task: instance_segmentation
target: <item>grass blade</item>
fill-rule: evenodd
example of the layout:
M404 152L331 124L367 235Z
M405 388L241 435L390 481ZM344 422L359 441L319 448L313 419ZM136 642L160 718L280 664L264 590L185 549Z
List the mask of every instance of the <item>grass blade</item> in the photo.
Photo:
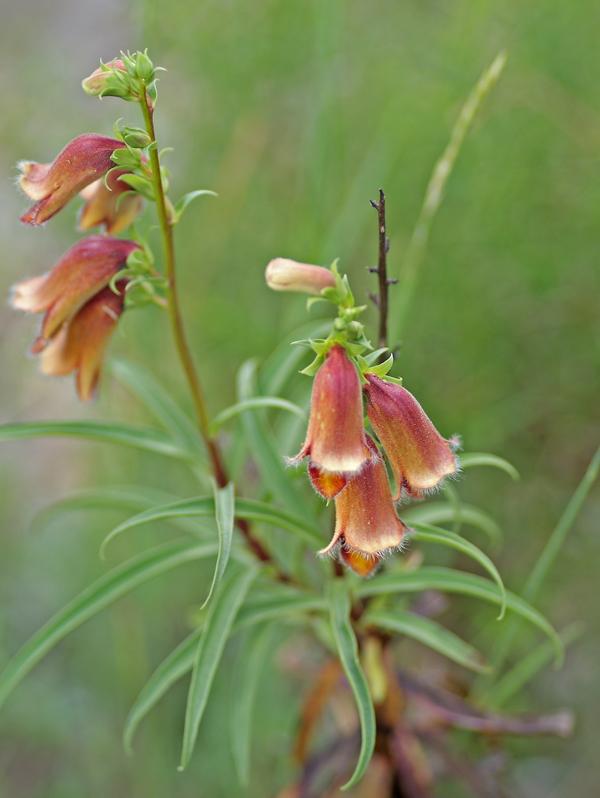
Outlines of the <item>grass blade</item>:
M492 544L497 545L502 542L502 533L498 525L493 518L480 509L461 502L456 506L446 501L440 501L412 507L402 513L402 518L409 526L417 524L436 524L448 522L452 523L456 522L458 512L460 522L476 527L487 534Z
M211 434L215 434L224 423L245 410L259 408L277 408L289 411L297 416L306 422L307 416L304 410L297 405L287 400L278 397L270 396L258 396L236 403L223 411L215 417L211 424L210 429Z
M359 781L368 766L374 750L376 730L374 707L366 680L358 659L358 648L356 638L350 622L350 601L346 585L340 578L329 583L328 598L333 634L341 663L355 698L361 726L361 747L358 761L351 779L340 789L348 789Z
M0 441L52 436L73 437L125 445L183 460L193 461L198 458L187 446L183 445L161 430L122 422L94 421L56 421L7 424L0 426Z
M185 769L194 749L200 723L212 684L225 644L238 611L259 569L257 566L249 568L238 567L230 570L229 575L223 580L210 606L197 650L187 703L180 770Z
M249 781L252 717L260 676L263 669L273 630L271 625L263 624L252 629L238 658L234 680L234 687L230 709L230 733L233 759L241 786L246 787Z
M238 631L261 622L290 615L297 616L301 613L307 612L324 611L327 607L325 600L322 596L306 592L289 590L274 593L271 595L255 597L250 596L239 611L235 622L234 631Z
M163 661L152 675L140 693L130 711L126 720L123 735L123 744L127 753L132 754L132 743L135 732L141 720L145 717L172 685L187 673L192 670L199 642L202 632L202 628L198 628L183 641Z
M216 517L219 534L219 550L212 583L207 598L200 609L204 609L210 600L223 575L229 559L233 534L235 515L235 508L234 485L230 483L220 490L214 481L213 483L215 498Z
M459 664L465 667L478 672L490 672L490 667L481 654L472 646L434 620L407 611L397 610L374 610L368 612L361 621L365 624L400 633L415 639Z
M14 688L35 665L63 638L86 621L137 586L156 576L185 563L214 555L218 548L216 544L200 544L186 540L173 542L144 553L128 561L99 579L54 615L17 653L0 676L0 706Z
M418 523L415 527L415 533L411 537L418 540L429 542L439 543L456 549L466 554L478 562L486 569L499 587L503 601L502 602L501 610L498 620L500 620L504 617L506 606L506 591L503 582L499 573L492 561L480 550L468 541L456 534L438 527Z
M497 586L489 580L475 575L441 567L424 567L412 572L394 572L381 575L359 586L356 590L356 596L361 597L399 592L418 592L430 589L472 596L483 600L502 605L503 597ZM545 633L554 644L557 665L562 663L564 652L562 642L554 629L542 614L518 596L507 590L506 595L506 607L526 619Z
M459 457L459 463L461 468L465 468L475 466L490 466L498 468L506 472L515 481L519 480L520 476L517 470L511 463L504 459L495 455L486 453L462 453Z

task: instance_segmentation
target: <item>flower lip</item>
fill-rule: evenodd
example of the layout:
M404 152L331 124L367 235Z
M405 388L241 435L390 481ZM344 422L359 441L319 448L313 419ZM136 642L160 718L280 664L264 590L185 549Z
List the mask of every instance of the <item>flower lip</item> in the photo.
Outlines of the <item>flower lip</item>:
M392 499L385 465L377 446L371 437L367 435L366 439L371 456L363 470L349 480L346 486L335 496L336 514L336 523L333 537L329 545L318 553L322 555L331 552L342 539L347 547L370 557L375 556L380 557L385 550L399 547L402 543L404 533L408 531L406 525L397 517Z
M296 463L308 455L312 466L323 472L349 475L358 473L368 459L368 453L364 430L360 381L356 369L341 344L334 344L327 353L325 361L315 376L311 401L311 408L307 434L300 452L296 457L289 459L289 463Z
M59 211L84 188L106 174L114 165L110 157L114 151L125 147L124 142L95 134L84 134L71 141L57 156L51 164L39 164L31 162L21 162L19 166L22 174L18 181L21 188L28 197L36 202L20 219L25 223L36 227L47 221Z
M453 474L458 470L454 452L458 444L458 439L445 440L437 431L415 398L403 387L386 381L373 374L366 373L367 382L363 387L367 402L367 412L372 426L385 450L390 461L396 482L394 501L400 500L403 490L408 496L421 497L426 493L436 489L444 478Z

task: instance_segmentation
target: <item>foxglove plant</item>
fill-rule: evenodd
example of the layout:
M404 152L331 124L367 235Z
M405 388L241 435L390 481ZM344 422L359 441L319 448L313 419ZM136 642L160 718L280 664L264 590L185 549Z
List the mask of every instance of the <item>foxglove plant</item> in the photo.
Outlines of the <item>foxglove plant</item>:
M306 434L298 454L287 465L306 466L314 491L305 490L287 466L267 422L276 414L280 434L305 411L283 394L302 349L264 366L257 381L253 362L241 367L239 376L239 401L211 420L201 382L187 341L178 297L174 229L191 199L210 192L200 190L170 202L153 121L157 105L156 69L146 53L124 54L102 66L82 82L88 95L116 97L139 106L144 127L115 125L114 138L88 133L72 140L50 165L23 162L20 187L35 204L21 219L34 227L50 220L80 193L84 201L78 229L102 228L76 242L49 272L28 278L15 287L12 302L16 309L45 314L32 351L48 376L74 373L81 400L90 400L100 385L101 369L110 338L123 312L155 305L167 314L195 410L195 426L151 373L125 360L112 361L115 377L148 401L162 426L148 429L117 422L44 422L0 427L0 439L69 434L131 445L187 462L204 493L166 504L147 500L147 493L127 494L141 511L111 531L101 551L117 534L158 519L214 517L219 532L215 537L206 527L185 526L192 535L140 554L107 574L57 614L17 652L0 678L0 703L54 644L82 622L140 583L189 561L215 560L212 584L202 589L196 628L162 664L144 687L126 722L125 745L129 749L138 724L175 680L191 672L183 735L181 769L188 765L214 678L228 639L247 634L236 706L251 707L271 625L312 632L323 648L324 670L316 676L302 714L295 752L303 770L297 794L310 794L311 779L319 779L320 765L308 752L323 706L348 684L355 699L361 734L356 746L353 728L339 728L333 744L345 752L332 784L353 787L367 773L375 748L389 775L389 795L427 796L433 777L422 777L428 734L441 738L448 726L503 733L568 732L570 720L565 714L524 721L490 712L484 702L494 683L476 682L479 706L414 679L396 657L391 643L401 636L412 637L474 673L488 674L491 665L472 646L402 597L430 590L471 595L526 619L551 638L558 659L562 656L562 641L547 620L523 599L506 591L491 559L457 532L461 506L453 492L445 489L449 500L403 508L401 520L395 505L402 500L421 500L470 465L495 465L514 475L514 469L500 457L455 453L459 439L441 437L416 399L390 374L395 356L387 349L388 280L386 268L385 197L378 198L379 348L371 346L346 275L341 275L336 262L329 268L276 257L266 268L267 286L310 295L309 303L324 302L337 311L326 337L299 342L313 350L315 358L302 372L314 380ZM229 458L218 429L235 417L240 417L243 443L261 478L255 497L242 497L243 480L233 486ZM471 557L491 579L450 568L421 567L419 557L388 555L419 544L441 544ZM234 759L242 784L248 781L251 723L234 711L231 729ZM154 207L161 236L161 259L132 225L147 204ZM502 69L497 59L475 89L477 102L482 100ZM426 729L417 722L425 703L431 719ZM483 512L471 516L486 528L496 528ZM323 505L332 498L336 507L333 537L331 512ZM287 556L294 539L303 550L300 556ZM279 529L284 537L276 544L269 530ZM471 120L477 104L470 98Z

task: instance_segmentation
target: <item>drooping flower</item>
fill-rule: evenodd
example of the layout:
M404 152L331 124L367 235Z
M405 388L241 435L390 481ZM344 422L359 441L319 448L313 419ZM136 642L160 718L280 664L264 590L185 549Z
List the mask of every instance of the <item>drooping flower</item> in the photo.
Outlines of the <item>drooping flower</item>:
M331 498L345 486L348 477L360 471L369 456L364 432L362 400L358 374L344 347L335 343L325 356L325 361L315 376L312 393L310 416L306 438L299 454L290 460L291 464L309 456L309 472L315 488L327 498Z
M324 554L329 552L340 542L343 560L358 572L362 570L368 573L374 568L378 559L369 570L367 564L380 557L385 550L399 546L408 527L397 517L391 494L389 482L384 462L373 439L367 434L366 438L370 456L364 468L355 476L349 480L346 485L335 497L336 519L334 535L329 545L318 554ZM352 551L360 553L362 557L353 555Z
M40 225L47 221L59 211L84 188L102 177L115 165L111 159L113 152L126 146L123 142L95 134L84 134L71 141L59 154L51 164L40 164L32 162L23 162L19 164L22 174L18 181L21 188L28 197L37 202L21 217L21 221L33 226Z
M108 236L91 236L81 240L68 250L49 273L26 280L13 288L12 307L34 313L45 312L40 334L31 350L34 355L43 350L65 322L75 315L83 305L106 286L117 272L125 266L129 254L140 247L137 243Z
M437 431L415 398L404 387L386 381L373 374L366 373L367 383L362 387L366 396L368 417L390 461L396 482L394 501L399 501L403 490L410 496L421 497L423 493L436 488L445 477L456 472L457 466L453 451L457 445L457 439L445 440Z
M99 179L82 190L80 195L87 201L81 212L78 226L80 230L88 230L103 224L106 233L111 234L118 233L128 228L143 209L144 204L142 196L136 193L130 193L123 197L124 192L132 192L131 187L119 179L122 175L131 174L126 170L115 169L109 173L106 179L106 186L104 178Z
M123 310L126 279L116 282L117 295L108 285L90 299L64 324L60 330L46 346L40 355L40 372L46 375L64 376L75 370L77 392L82 401L87 401L92 398L100 377L106 348Z
M319 296L324 288L334 288L336 284L335 274L328 269L318 266L301 263L285 258L277 258L270 261L266 268L265 277L267 284L272 290L298 292Z

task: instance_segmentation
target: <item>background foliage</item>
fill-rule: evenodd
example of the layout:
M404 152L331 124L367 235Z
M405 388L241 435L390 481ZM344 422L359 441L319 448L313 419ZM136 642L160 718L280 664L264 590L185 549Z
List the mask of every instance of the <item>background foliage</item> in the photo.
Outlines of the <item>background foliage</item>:
M130 4L25 0L4 6L0 31L0 171L0 235L3 257L0 290L51 265L72 242L73 216L68 210L34 235L15 221L27 203L11 186L16 160L48 160L73 136L92 131L110 135L117 100L92 101L78 88L81 79L122 48L148 47L155 60L170 70L162 82L158 137L177 147L170 160L174 197L200 186L220 193L189 208L178 232L184 310L214 413L234 401L234 371L249 356L263 358L305 317L302 297L270 295L263 283L264 264L277 254L322 264L339 255L358 295L373 283L364 270L376 257L375 215L367 202L382 185L387 194L391 274L398 273L433 164L443 148L461 103L484 67L502 46L511 50L508 65L464 146L433 230L418 290L405 326L398 370L442 432L461 431L468 451L492 451L514 462L523 478L514 485L499 471L473 469L458 486L463 498L489 510L502 524L507 543L496 559L508 587L518 591L600 440L598 416L600 324L597 252L600 119L597 72L598 8L591 3L449 0L431 3L345 0L265 0L191 3L187 0ZM195 608L207 593L211 567L196 563L137 590L61 644L8 701L0 717L0 791L13 797L237 795L225 730L233 649L215 682L196 755L185 775L176 773L186 684L176 686L141 728L131 760L119 745L123 720L140 687L163 656L187 633L180 608ZM188 495L196 489L184 467L165 470L162 458L92 443L44 440L3 444L1 454L0 665L49 615L105 570L96 553L104 534L123 517L117 513L73 513L29 529L37 511L74 489L123 480ZM596 707L599 615L594 588L600 555L597 528L600 497L596 486L537 603L558 628L583 617L587 634L571 648L563 671L542 673L513 709L546 709L571 704L579 715L575 736L568 741L524 741L513 746L515 783L526 797L592 795L599 779ZM149 420L142 408L108 376L97 409L81 408L69 381L43 381L23 356L34 324L5 309L0 316L1 349L0 422L91 415ZM284 644L263 677L259 697L264 734L255 751L250 795L268 795L289 776L286 754L294 728L292 711L307 680L294 651ZM112 350L162 369L160 376L186 397L164 323L153 310L127 316ZM490 644L494 611L462 599L447 614L479 648ZM113 564L145 543L166 539L158 524L114 543Z

